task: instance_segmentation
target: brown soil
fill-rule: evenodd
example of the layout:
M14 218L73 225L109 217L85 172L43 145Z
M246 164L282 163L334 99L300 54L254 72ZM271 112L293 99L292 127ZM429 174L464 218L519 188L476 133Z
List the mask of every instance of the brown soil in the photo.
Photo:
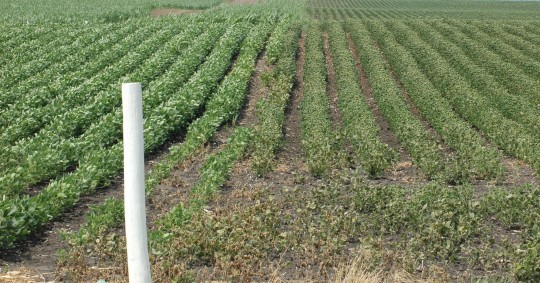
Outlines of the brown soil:
M392 168L392 172L388 173L382 177L382 182L386 182L385 180L392 182L401 182L407 184L414 183L423 179L422 174L418 168L412 162L412 158L401 145L396 137L392 132L390 126L381 113L375 100L373 94L373 90L369 82L365 71L361 63L358 52L350 34L347 32L347 38L349 43L349 47L355 63L359 76L358 80L360 81L362 90L367 102L380 129L380 136L382 142L388 145L399 153L400 159L397 165Z
M257 102L267 95L269 90L264 85L261 78L261 75L266 72L271 71L273 67L268 65L265 60L263 54L261 54L256 62L254 75L251 77L245 104L235 121L224 126L217 132L206 149L205 154L201 154L198 159L199 168L207 155L217 152L225 146L228 138L232 133L234 129L234 125L247 126L253 126L256 122L256 108ZM241 177L244 181L255 178L251 173L249 162L243 161L236 165L233 171L237 172L241 169L245 174ZM222 187L222 192L227 193L229 189L234 188L229 182ZM192 181L188 189L195 183ZM190 171L195 171L192 169L186 172L185 174Z
M269 87L265 86L262 78L264 74L267 74L273 71L273 66L268 65L265 60L265 57L262 53L257 60L255 65L254 72L250 80L248 91L248 94L246 98L246 103L245 107L241 110L237 118L237 124L242 125L251 125L255 124L256 117L255 113L255 109L258 102L262 99L268 97L269 91Z
M156 187L148 198L147 213L147 219L149 230L153 228L157 220L179 203L186 203L188 199L189 190L198 180L198 172L204 160L205 154L208 150L208 148L201 148L198 152L192 155L189 159L175 167L171 173L170 177L163 181ZM124 229L122 224L122 229Z
M343 122L339 110L337 91L337 84L335 68L334 67L328 40L328 35L325 31L323 34L323 46L326 63L327 77L328 78L327 89L328 101L329 99L330 112L333 128L338 131L342 130Z
M529 184L535 186L539 186L537 175L533 168L523 161L505 154L502 154L501 158L501 162L504 168L504 174L495 180L474 180L473 183L476 189L476 193L480 196L494 188L502 186L505 187L517 187ZM479 130L473 127L482 139L487 148L496 148L496 146L486 139L485 135Z
M535 171L528 165L523 161L511 157L505 156L502 159L502 163L505 167L506 171L501 182L501 185L508 186L520 186L528 184L531 184L535 186L539 186L537 175Z
M189 14L201 13L205 11L206 10L188 10L184 9L166 8L157 8L151 11L151 16L153 17L172 16L176 16L180 15Z
M179 203L187 203L189 191L196 183L199 178L199 170L202 166L206 157L222 148L226 143L228 138L233 130L232 124L226 124L216 133L207 146L203 148L189 159L179 165L171 172L171 176L165 180L153 191L148 209L148 215L149 229L152 229L156 220L157 220ZM261 74L270 71L271 67L267 65L262 54L257 60L254 74L250 80L249 89L246 99L246 105L240 112L234 124L239 125L252 125L256 119L255 114L255 108L258 101L267 94L267 90L264 85L261 79ZM228 71L232 70L234 64L232 64Z
M160 184L152 194L152 202L149 207L148 214L149 227L152 227L156 220L169 211L179 203L187 203L189 191L196 183L199 178L199 170L205 161L206 157L224 147L228 138L233 130L233 125L229 123L221 127L221 128L208 143L208 145L201 149L198 153L193 155L190 159L179 165L171 172L171 176ZM245 107L240 112L234 124L237 125L250 125L254 123L255 117L255 108L257 101L266 94L260 75L271 68L264 62L264 56L260 56L256 63L255 72L251 79ZM233 69L234 61L228 71L229 72Z
M251 173L247 161L242 164L235 166L229 185L234 184L234 187L245 184L248 179L252 185L254 183L269 185L279 185L281 184L294 185L294 176L303 175L309 176L307 167L303 162L303 153L301 145L301 138L300 119L301 121L300 106L302 101L304 89L303 81L304 73L305 51L305 33L302 33L299 39L297 57L296 75L295 84L286 111L286 115L284 125L284 145L281 151L277 154L276 158L277 164L275 170L263 178L256 178Z
M285 143L283 149L277 156L278 162L277 171L288 171L286 159L302 160L303 153L301 145L301 131L300 126L301 120L300 109L304 91L304 84L303 80L304 76L305 52L305 41L306 35L303 31L298 42L298 47L295 84L289 104L286 110L286 116L284 126L284 135ZM297 170L301 168L307 170L306 165L295 164L294 166Z
M286 111L286 115L284 125L284 145L282 149L276 156L276 166L274 171L261 178L257 178L251 171L249 159L239 163L234 168L231 177L225 187L230 188L239 188L247 186L252 187L275 187L284 186L288 187L293 186L300 180L309 179L308 183L315 182L319 182L310 175L306 165L303 162L303 153L301 145L301 138L300 121L301 117L300 110L304 89L303 81L304 73L305 51L305 33L302 33L299 39L297 56L296 77L294 87Z

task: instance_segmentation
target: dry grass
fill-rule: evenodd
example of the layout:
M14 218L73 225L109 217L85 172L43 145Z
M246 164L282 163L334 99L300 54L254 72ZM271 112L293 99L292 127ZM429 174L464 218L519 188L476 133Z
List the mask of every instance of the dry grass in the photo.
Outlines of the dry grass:
M383 274L381 270L371 271L369 269L369 264L366 258L362 254L356 258L349 263L338 268L336 275L335 283L376 283L385 282L382 278L382 274Z
M398 270L384 271L382 266L374 270L371 256L368 251L359 250L357 256L353 259L338 266L335 271L335 278L330 282L339 283L384 283L388 282L397 283L436 282L432 280L423 280L403 270ZM319 281L301 280L286 280L281 278L279 270L277 268L273 273L268 283L298 283L317 282Z
M10 271L0 275L0 282L11 283L22 283L53 282L55 281L47 281L44 275L51 275L49 274L43 274L36 271L31 271L33 270L23 268L18 270Z
M347 263L340 265L336 271L335 283L382 283L386 282L401 283L426 282L419 279L402 269L398 270L395 269L387 272L380 268L374 270L369 266L372 266L371 257L368 252L359 249L357 257Z

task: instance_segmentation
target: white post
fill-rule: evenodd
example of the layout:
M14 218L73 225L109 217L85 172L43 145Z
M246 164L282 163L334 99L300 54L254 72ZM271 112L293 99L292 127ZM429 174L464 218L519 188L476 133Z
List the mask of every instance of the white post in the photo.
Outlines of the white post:
M124 198L125 222L127 249L127 255L129 278L129 283L151 283L150 262L149 264L147 233L145 206L144 154L143 124L142 109L142 88L140 83L122 83L123 122L124 166Z

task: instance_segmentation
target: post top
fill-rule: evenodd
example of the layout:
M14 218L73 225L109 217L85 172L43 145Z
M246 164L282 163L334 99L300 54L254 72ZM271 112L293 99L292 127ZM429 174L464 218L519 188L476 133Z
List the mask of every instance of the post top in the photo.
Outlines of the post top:
M123 86L130 86L141 85L141 83L139 82L128 82L126 83L122 83Z
M142 86L140 82L133 82L129 83L122 83L122 95L125 96L129 96L137 94L140 95L142 94Z

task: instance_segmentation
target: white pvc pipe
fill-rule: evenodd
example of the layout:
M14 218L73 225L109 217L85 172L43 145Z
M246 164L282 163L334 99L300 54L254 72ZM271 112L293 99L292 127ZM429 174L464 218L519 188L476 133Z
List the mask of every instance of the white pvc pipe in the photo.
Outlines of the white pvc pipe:
M129 278L129 283L151 283L150 262L149 264L147 233L145 205L144 152L143 126L142 107L142 88L140 83L122 83L123 124L124 166L124 200L127 255Z

